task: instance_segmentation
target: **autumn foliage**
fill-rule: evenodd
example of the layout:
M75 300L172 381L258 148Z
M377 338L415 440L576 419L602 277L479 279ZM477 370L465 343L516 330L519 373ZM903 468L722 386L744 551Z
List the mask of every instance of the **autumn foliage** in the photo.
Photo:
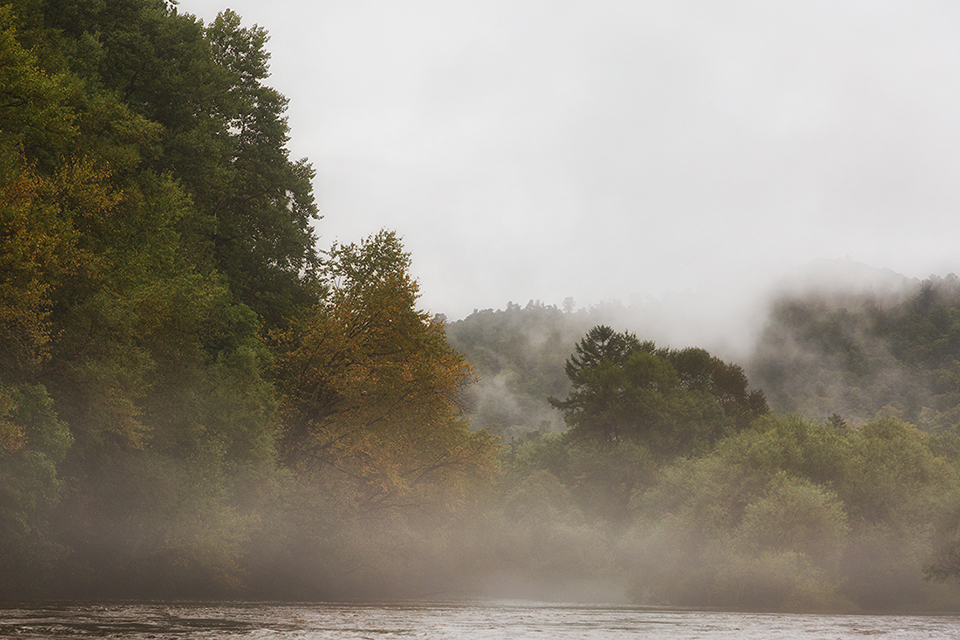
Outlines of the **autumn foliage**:
M155 0L113 0L103 3L13 2L0 6L0 544L0 596L75 594L176 596L284 592L274 575L283 570L284 556L271 546L278 540L322 551L305 571L327 585L341 579L344 569L324 560L350 547L343 525L373 514L404 518L407 512L457 513L478 484L489 483L496 468L494 438L470 430L457 402L471 368L446 342L443 324L417 309L417 285L398 237L386 231L357 245L336 245L321 256L312 225L318 219L308 162L289 158L285 98L264 83L268 74L267 34L227 10L209 25ZM338 496L335 511L321 505L329 494Z

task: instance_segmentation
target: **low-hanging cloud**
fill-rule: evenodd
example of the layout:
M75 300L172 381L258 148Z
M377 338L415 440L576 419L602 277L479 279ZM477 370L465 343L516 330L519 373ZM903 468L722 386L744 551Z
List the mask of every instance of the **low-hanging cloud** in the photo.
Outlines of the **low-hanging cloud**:
M475 308L500 307L508 300L541 299L553 305L572 295L583 305L697 289L721 290L744 301L795 265L821 258L849 258L920 278L957 269L953 243L958 227L960 123L954 116L960 85L960 13L948 3L818 2L788 5L753 2L713 3L540 2L260 3L245 0L232 5L249 23L259 23L271 33L273 84L291 99L292 151L314 161L323 215L319 230L323 240L352 240L385 227L397 229L411 250L427 308L459 319ZM215 0L188 0L179 7L209 20L222 6Z

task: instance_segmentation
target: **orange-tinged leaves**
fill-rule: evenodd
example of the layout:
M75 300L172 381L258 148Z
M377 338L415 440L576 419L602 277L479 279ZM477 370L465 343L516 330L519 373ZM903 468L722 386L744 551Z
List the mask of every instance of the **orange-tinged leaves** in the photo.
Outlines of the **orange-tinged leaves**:
M43 201L38 193L42 188L42 180L31 172L24 171L0 187L0 290L0 332L8 346L5 356L7 367L13 367L42 359L51 336L47 321L50 289L70 267L73 241L69 226L55 215L55 209Z
M24 445L25 441L24 431L21 427L5 420L0 419L0 448L9 453L16 451Z
M47 178L38 175L20 155L16 160L19 166L6 175L0 175L0 329L9 348L4 355L8 368L45 359L52 334L48 319L53 292L65 277L81 269L94 274L102 268L104 258L83 248L75 222L77 218L97 218L100 225L123 197L109 186L110 171L87 159L77 159L65 164L55 176Z
M493 474L495 442L487 433L471 433L456 403L459 390L472 379L472 371L464 357L450 348L441 322L416 309L417 285L407 272L409 260L393 234L383 233L360 244L336 247L331 253L328 298L308 311L285 332L274 334L277 356L274 371L280 393L280 413L283 425L281 449L287 462L294 465L313 463L330 466L353 478L360 490L361 509L380 509L455 497L469 479Z
M0 448L10 453L22 448L25 443L25 434L22 427L11 422L7 419L14 408L15 403L10 394L4 391L0 390Z

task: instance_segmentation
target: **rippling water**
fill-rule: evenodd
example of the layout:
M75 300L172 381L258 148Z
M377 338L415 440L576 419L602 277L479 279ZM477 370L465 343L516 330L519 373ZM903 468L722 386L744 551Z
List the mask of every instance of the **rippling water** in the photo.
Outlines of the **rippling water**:
M52 604L0 608L0 638L105 638L156 639L175 638L368 639L413 638L436 639L602 639L629 636L656 639L733 638L740 640L823 638L838 640L851 638L928 639L960 637L960 616L900 616L785 614L759 614L668 610L615 606L565 605L536 603L490 602L480 603L309 604L222 603L212 604L165 603L131 604Z

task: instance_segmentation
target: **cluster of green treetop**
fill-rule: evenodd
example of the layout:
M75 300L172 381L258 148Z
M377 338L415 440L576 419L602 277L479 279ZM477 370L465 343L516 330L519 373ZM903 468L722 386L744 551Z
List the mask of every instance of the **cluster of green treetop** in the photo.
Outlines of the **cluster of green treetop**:
M497 595L513 590L558 597L557 585L603 585L636 601L679 605L816 609L960 608L960 591L949 582L960 574L960 282L933 278L896 298L857 294L782 299L746 370L697 348L669 349L595 321L595 314L533 304L477 313L450 325L420 309L409 257L393 232L319 250L310 164L289 158L285 98L268 86L267 35L228 10L208 25L161 0L8 0L0 5L0 597L173 597L320 598Z

